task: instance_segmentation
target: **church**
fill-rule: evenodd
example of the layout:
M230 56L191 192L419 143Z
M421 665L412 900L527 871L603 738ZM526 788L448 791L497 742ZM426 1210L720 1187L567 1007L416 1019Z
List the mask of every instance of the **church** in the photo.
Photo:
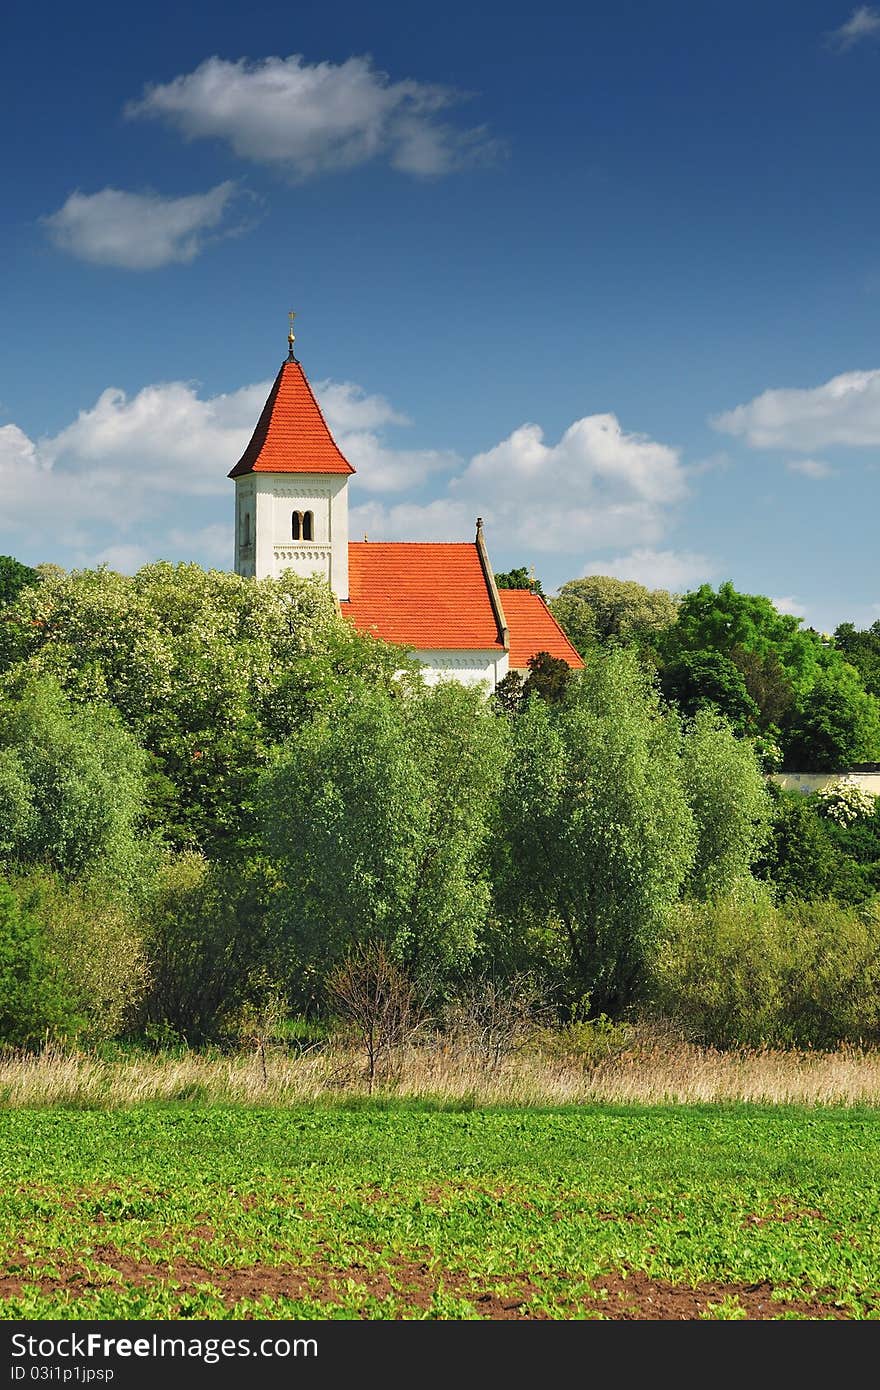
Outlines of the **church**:
M482 522L478 517L474 542L381 542L349 540L348 483L355 470L336 445L294 349L294 336L291 328L288 356L278 373L249 444L229 475L235 482L235 571L246 577L276 577L288 569L304 577L317 574L327 579L343 614L357 629L411 649L431 682L449 676L467 683L487 682L491 691L513 669L527 676L529 659L544 651L577 669L584 664L540 596L527 590L498 590L489 560Z

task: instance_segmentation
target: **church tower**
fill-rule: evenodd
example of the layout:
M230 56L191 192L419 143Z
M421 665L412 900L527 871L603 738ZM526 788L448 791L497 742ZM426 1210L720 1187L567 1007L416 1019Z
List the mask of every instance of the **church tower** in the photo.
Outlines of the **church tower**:
M277 577L287 568L304 577L317 573L325 578L339 601L349 598L348 479L355 471L336 445L299 361L295 358L292 314L288 356L281 366L252 437L242 457L229 474L236 484L235 541L235 572L247 577Z

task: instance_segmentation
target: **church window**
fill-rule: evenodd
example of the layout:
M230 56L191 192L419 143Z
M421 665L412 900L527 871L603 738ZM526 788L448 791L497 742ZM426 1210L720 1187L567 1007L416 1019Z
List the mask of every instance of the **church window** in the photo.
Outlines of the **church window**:
M250 513L246 511L243 518L242 537L242 542L243 546L248 546L251 542L251 522Z
M303 521L303 527L302 536L303 540L309 541L313 540L313 513L309 511L304 514Z
M302 514L297 511L292 512L291 531L292 541L299 541L302 537Z

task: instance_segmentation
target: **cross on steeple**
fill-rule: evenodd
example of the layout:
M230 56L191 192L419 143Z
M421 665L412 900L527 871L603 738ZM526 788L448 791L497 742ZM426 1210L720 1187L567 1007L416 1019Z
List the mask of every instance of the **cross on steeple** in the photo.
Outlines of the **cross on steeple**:
M288 361L295 361L294 348L295 335L293 331L296 312L291 310L288 315L289 321L289 325L288 344L289 348Z

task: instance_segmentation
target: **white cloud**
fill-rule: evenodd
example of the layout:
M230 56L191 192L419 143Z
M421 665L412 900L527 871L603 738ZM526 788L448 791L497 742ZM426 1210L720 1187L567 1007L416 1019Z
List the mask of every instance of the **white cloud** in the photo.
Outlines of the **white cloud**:
M788 471L799 474L814 480L825 479L834 475L835 471L826 461L808 458L801 460L791 460L785 465Z
M137 271L153 270L174 262L190 263L203 250L207 242L242 230L223 225L238 191L235 184L227 180L205 193L180 197L164 197L155 193L133 193L109 187L95 194L72 193L58 211L41 219L56 247L89 263Z
M357 527L380 539L471 539L476 515L482 515L495 547L514 545L545 552L575 552L590 547L658 541L665 527L669 507L687 495L685 472L676 449L624 431L614 415L594 415L574 421L556 445L546 445L540 426L526 423L493 448L475 456L464 469L450 480L446 496L424 506L403 504L384 509L377 504L357 510Z
M856 8L848 20L839 28L828 35L830 43L841 50L846 50L862 40L880 36L880 12L868 5L861 5Z
M131 397L118 388L107 388L94 404L56 434L35 441L13 423L0 427L0 485L4 498L2 529L11 539L0 544L42 546L50 534L54 551L63 546L75 565L103 563L129 571L160 556L173 559L198 558L201 563L227 566L231 552L231 487L226 474L244 451L272 384L267 381L204 399L193 384L179 381L146 386ZM325 416L342 450L357 469L355 489L383 493L419 486L432 471L461 468L461 460L452 452L437 450L396 450L385 442L383 429L408 423L383 396L366 394L357 384L323 381L316 388ZM230 521L214 519L224 506L229 509Z
M797 617L804 618L807 611L803 604L798 600L796 596L786 595L788 596L775 597L770 599L771 602L779 612Z
M319 400L321 408L333 431L356 432L375 429L387 424L406 425L410 423L408 417L396 411L383 396L376 394L368 395L357 383L323 380L314 384L314 391Z
M129 103L125 113L131 117L162 117L188 139L215 138L227 141L235 153L245 159L274 166L297 178L348 169L382 157L400 172L434 176L496 156L501 147L480 128L464 130L449 125L440 115L464 95L444 86L408 80L394 82L365 56L353 56L338 65L330 62L307 63L301 54L284 58L274 56L260 60L208 58L193 71L164 84L148 86L141 100Z
M465 503L451 502L444 498L425 504L399 503L388 507L375 501L353 506L350 510L350 533L352 540L360 540L365 534L372 540L449 541L473 540L476 512Z
M202 563L222 568L229 568L234 544L234 531L231 513L228 522L211 524L191 531L175 528L169 531L167 553L169 558L178 559L189 559L196 555L200 557Z
M408 418L395 410L382 395L367 395L356 383L323 381L315 384L315 392L330 429L344 455L358 472L352 484L355 495L360 491L390 492L421 486L430 474L459 467L461 460L454 452L439 450L408 450L389 447L380 432L383 426L410 424Z
M225 476L244 449L270 388L267 382L205 400L190 383L174 382L146 387L133 396L109 387L94 405L53 436L32 440L13 423L0 428L0 485L4 498L2 532L10 538L0 548L40 550L40 558L55 558L62 550L74 564L105 563L128 570L159 556L196 557L207 562L221 561L219 527L212 512L226 503L231 508L231 486ZM186 551L190 539L196 551Z
M120 489L111 504L120 511L137 495L148 505L150 494L221 495L229 490L226 474L243 451L270 388L268 381L204 401L191 383L175 382L145 387L133 397L116 388L105 389L93 408L80 412L77 419L54 436L39 441L39 455L58 474L72 471L102 490Z
M682 592L709 580L717 571L717 566L707 557L699 553L649 549L645 548L607 560L591 561L582 571L582 575L603 575L625 580L634 580L652 589L665 589L675 592Z
M670 509L687 494L686 474L677 450L640 435L626 433L613 415L588 416L574 422L557 443L546 443L538 425L525 424L495 446L465 462L452 451L394 448L384 434L406 420L383 396L368 394L352 383L322 382L317 390L331 430L357 469L352 488L351 533L376 539L471 540L476 516L483 515L492 547L578 555L614 546L635 548L611 564L652 566L656 585L684 582L700 558L651 548L663 537ZM247 444L271 386L268 381L204 399L193 384L178 381L147 386L132 395L111 387L57 434L34 441L13 423L0 428L0 484L5 498L0 549L39 551L80 565L103 561L124 569L161 556L227 566L230 553L232 489L226 475ZM431 475L446 474L438 497L428 503L390 498L392 492L416 489Z
M770 389L750 401L710 419L714 428L724 433L745 438L749 446L757 448L787 448L808 451L837 445L868 446L880 444L880 369L842 373L822 385L811 389Z

